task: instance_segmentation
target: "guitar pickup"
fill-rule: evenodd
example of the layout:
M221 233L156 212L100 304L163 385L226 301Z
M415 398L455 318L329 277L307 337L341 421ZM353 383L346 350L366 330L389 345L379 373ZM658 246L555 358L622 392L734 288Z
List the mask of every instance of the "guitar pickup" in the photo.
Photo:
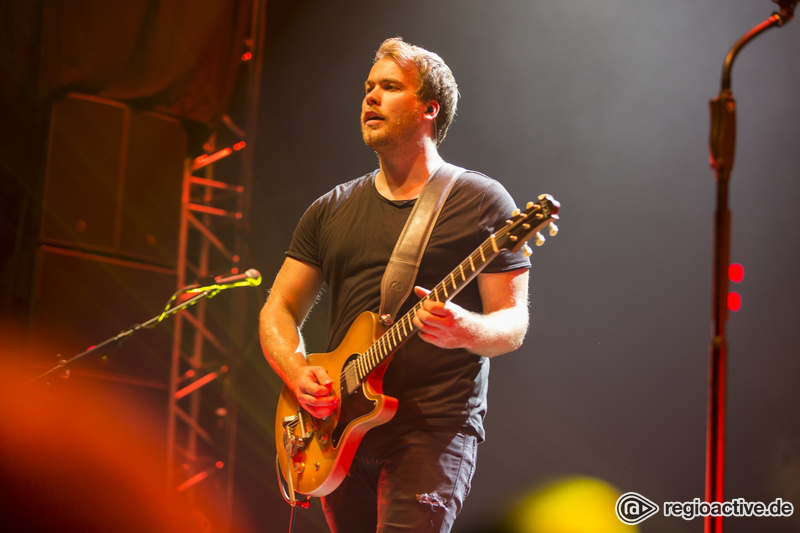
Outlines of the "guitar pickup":
M343 369L341 377L343 381L342 387L341 387L343 394L345 390L348 395L354 394L361 386L361 381L359 378L356 364L354 363L355 359L352 359Z

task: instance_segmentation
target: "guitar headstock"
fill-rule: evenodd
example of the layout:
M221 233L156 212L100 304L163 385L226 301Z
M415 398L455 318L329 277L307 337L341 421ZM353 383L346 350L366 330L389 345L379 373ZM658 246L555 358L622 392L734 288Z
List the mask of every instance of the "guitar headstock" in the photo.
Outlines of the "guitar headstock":
M549 226L549 236L556 236L558 229L554 222L559 219L558 212L561 204L548 194L540 194L536 202L529 202L523 212L517 209L512 213L512 218L506 221L506 225L497 232L496 237L497 246L516 252L523 248L525 255L530 255L531 250L526 244L529 239L535 235L535 245L540 246L546 241L540 232L544 227Z

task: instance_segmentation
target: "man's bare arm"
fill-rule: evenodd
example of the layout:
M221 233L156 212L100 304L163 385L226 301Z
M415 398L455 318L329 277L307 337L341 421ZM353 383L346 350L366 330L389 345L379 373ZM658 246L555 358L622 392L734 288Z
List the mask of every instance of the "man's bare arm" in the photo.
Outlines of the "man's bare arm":
M420 330L421 338L437 346L445 348L465 348L478 355L492 357L513 351L521 346L529 323L528 298L528 284L529 274L527 268L501 273L479 274L477 281L483 305L483 313L470 312L451 302L443 303L427 300L414 319L414 323ZM427 294L427 290L418 287L415 292L421 297Z
M300 328L316 300L324 282L320 271L317 267L291 258L287 258L278 274L265 304L260 314L259 327L261 346L266 359L287 386L293 391L301 405L313 415L322 418L331 414L340 400L331 394L331 379L321 367L308 365L305 358L306 352Z

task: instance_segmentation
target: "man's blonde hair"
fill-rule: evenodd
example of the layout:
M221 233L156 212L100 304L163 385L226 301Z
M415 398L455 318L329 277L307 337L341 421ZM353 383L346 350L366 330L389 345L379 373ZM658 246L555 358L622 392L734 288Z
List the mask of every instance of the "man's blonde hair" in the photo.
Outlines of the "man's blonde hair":
M444 139L446 133L455 116L459 94L457 85L451 70L444 62L440 56L421 47L407 43L400 37L386 39L382 44L375 55L375 62L385 57L391 58L403 68L415 67L419 75L420 83L416 94L419 100L426 103L435 100L440 106L439 114L435 122L435 140L438 147Z

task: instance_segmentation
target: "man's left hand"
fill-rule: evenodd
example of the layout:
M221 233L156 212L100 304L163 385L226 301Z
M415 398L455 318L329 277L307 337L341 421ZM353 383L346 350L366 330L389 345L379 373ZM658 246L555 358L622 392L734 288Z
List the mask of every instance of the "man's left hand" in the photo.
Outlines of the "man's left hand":
M415 315L412 322L419 331L420 337L427 342L439 347L447 349L460 348L470 348L474 335L470 327L472 323L470 313L463 308L451 302L440 302L430 299L424 299L422 307ZM415 293L418 297L424 298L431 292L421 287L415 287Z

